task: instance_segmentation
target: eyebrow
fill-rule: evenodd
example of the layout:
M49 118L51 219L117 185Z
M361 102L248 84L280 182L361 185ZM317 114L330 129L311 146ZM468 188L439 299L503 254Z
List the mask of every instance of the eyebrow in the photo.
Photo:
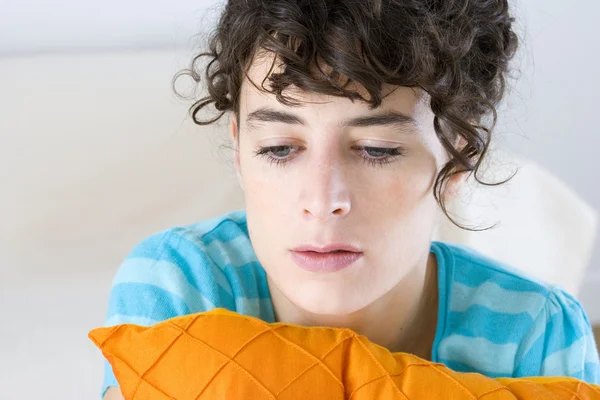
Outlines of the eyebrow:
M340 127L360 127L387 126L401 128L405 128L409 127L413 128L417 126L416 122L412 117L396 111L388 111L377 114L357 117L340 122ZM296 125L307 126L306 122L300 117L288 112L275 110L267 107L263 107L256 110L248 114L246 122L249 128L254 128L256 123L267 122L272 122Z

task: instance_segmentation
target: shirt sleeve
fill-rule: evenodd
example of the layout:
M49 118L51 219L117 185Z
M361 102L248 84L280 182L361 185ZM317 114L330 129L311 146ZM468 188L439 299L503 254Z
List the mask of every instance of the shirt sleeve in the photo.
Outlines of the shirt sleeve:
M148 237L134 249L121 264L114 278L109 298L107 317L105 327L128 323L144 326L149 326L173 317L215 309L215 302L220 302L219 306L232 309L232 300L223 296L221 286L217 284L214 272L216 268L198 243L194 243L188 240L180 232L169 231ZM119 385L110 364L105 359L104 378L101 394L103 397L108 387Z
M579 302L561 289L555 288L550 293L544 306L535 320L521 344L517 355L515 376L565 376L580 379L592 384L600 384L600 365L598 352L589 320Z

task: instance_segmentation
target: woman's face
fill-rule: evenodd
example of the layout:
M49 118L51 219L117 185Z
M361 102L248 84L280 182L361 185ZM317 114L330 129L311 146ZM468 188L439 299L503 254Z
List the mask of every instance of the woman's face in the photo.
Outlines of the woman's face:
M426 264L432 234L439 212L432 191L436 175L448 158L433 129L433 115L426 102L411 89L403 87L389 87L384 93L389 93L379 108L372 110L364 102L303 92L293 87L287 93L303 103L297 107L284 106L272 95L258 90L246 80L241 89L239 127L232 117L232 131L237 149L236 163L245 195L249 234L257 256L269 277L269 282L297 307L310 313L344 315L363 309L388 292L413 270ZM271 64L270 60L256 61L248 74L259 87Z

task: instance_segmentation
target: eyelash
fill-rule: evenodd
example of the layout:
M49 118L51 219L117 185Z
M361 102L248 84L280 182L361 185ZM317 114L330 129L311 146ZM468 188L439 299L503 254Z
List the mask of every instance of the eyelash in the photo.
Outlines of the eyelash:
M352 148L360 151L373 150L380 152L385 153L385 157L381 158L374 158L361 156L362 160L369 165L374 166L382 166L391 162L396 158L403 155L402 149L398 147L396 148L385 148L369 146L356 146ZM273 146L263 147L255 151L255 156L259 158L265 158L271 165L275 164L276 165L281 166L290 161L292 158L277 158L270 155L274 150L285 148L298 148L298 146L283 145L281 146ZM297 150L293 152L299 151Z

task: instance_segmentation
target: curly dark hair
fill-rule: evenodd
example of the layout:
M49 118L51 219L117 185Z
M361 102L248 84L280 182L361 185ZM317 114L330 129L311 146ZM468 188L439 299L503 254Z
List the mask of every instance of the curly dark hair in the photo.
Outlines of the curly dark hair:
M464 172L472 173L478 182L489 185L478 178L477 174L488 148L497 117L496 107L504 95L510 60L515 55L518 39L512 28L515 19L509 13L509 0L228 0L215 29L209 36L208 50L194 57L190 69L180 72L174 79L183 74L191 75L198 84L204 77L208 94L194 103L189 110L196 124L205 125L215 122L228 111L234 111L239 118L239 96L242 82L257 54L263 51L275 53L281 73L271 72L258 89L275 94L278 101L293 106L299 103L282 93L287 86L294 85L302 90L366 101L373 109L381 104L383 84L420 88L429 95L429 104L434 115L434 129L439 139L450 155L450 160L441 170L436 178L433 193L443 212L458 225L448 214L442 195L444 184L452 175ZM212 103L219 113L216 117L203 121L198 118L200 110ZM368 99L349 89L350 82L357 84L368 92ZM200 72L197 61L208 56L208 64ZM270 87L264 87L267 79Z

